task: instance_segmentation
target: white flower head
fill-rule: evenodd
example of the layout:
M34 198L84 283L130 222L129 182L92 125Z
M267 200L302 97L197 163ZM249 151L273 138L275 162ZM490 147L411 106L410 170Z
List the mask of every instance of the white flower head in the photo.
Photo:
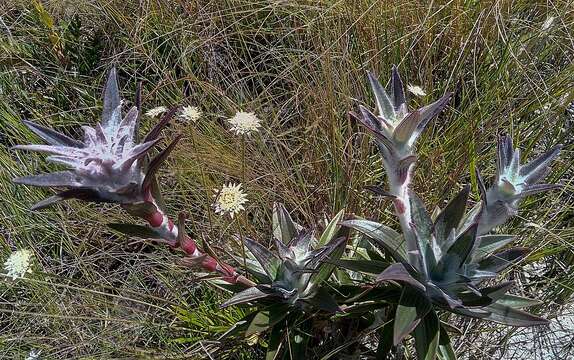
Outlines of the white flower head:
M13 252L5 262L4 267L7 272L7 275L11 277L14 281L17 278L22 278L27 273L31 273L31 261L32 253L28 250L19 250Z
M261 126L260 121L257 117L253 112L237 112L234 117L228 119L229 123L232 125L231 130L235 132L238 135L248 135L254 132L258 132Z
M407 90L413 94L417 96L426 96L426 94L425 92L420 86L414 85L409 84L407 87Z
M216 189L217 192L214 207L216 213L221 214L229 214L233 218L235 214L239 213L240 211L244 209L244 204L248 201L246 195L241 188L241 183L237 184L232 183L223 186L220 191Z
M543 24L541 28L542 31L547 31L552 25L555 19L555 17L551 16L549 17L547 17L547 18Z
M186 106L184 107L183 107L180 113L180 118L186 121L187 122L195 122L201 117L202 113L197 107L191 106Z
M149 110L145 113L148 116L153 117L157 117L162 114L166 112L168 109L164 106L158 106L160 107L153 108Z
M41 350L31 350L27 358L24 360L39 360L40 358Z

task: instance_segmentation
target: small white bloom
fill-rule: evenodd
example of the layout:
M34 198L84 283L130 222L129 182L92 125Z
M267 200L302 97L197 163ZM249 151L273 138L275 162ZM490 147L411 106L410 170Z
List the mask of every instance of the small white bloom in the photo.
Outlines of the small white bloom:
M12 277L13 281L14 279L23 277L27 273L31 273L31 259L32 255L29 250L19 250L13 252L5 262L4 267L7 272L7 275Z
M198 120L201 117L202 113L197 107L191 106L186 106L184 107L183 107L180 113L180 118L188 122L194 122Z
M240 211L244 209L243 205L248 201L246 195L241 188L242 183L236 184L231 183L223 186L221 190L217 190L216 198L214 206L216 213L221 214L229 214L233 218L235 214L239 213Z
M261 126L260 121L257 117L253 112L248 113L246 112L237 112L234 117L228 119L229 123L232 125L231 130L235 132L238 135L248 135L253 132L257 132Z
M160 106L155 108L154 108L147 111L146 114L148 116L153 117L157 117L162 114L166 112L168 109L164 106Z
M40 356L41 350L31 350L27 358L24 360L39 360L40 358Z
M551 16L549 17L547 17L547 18L543 24L541 28L542 31L547 31L552 25L555 19L555 17Z
M407 87L407 90L413 94L417 96L426 96L426 94L425 92L420 86L412 85L409 84Z

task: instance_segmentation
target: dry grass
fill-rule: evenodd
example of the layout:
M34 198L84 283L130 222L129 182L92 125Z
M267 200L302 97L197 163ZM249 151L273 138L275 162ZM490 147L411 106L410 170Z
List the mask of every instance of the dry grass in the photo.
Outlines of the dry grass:
M561 141L567 146L550 179L564 179L565 190L528 200L519 220L533 224L521 231L521 221L513 221L508 227L522 234L520 241L535 249L530 259L550 264L539 280L524 280L522 290L531 293L541 288L550 305L570 300L574 279L570 273L572 258L572 119L564 110L574 97L574 34L573 1L437 1L431 5L416 1L266 1L260 0L180 1L43 1L44 13L34 0L0 4L0 68L0 152L1 234L4 258L14 248L32 248L38 260L36 272L28 281L0 281L0 353L7 358L23 358L31 348L41 349L46 358L204 357L210 344L196 341L210 338L242 315L232 311L213 321L214 306L222 294L196 282L192 273L174 264L177 256L162 248L118 236L101 224L127 219L117 207L102 209L76 202L31 215L26 208L46 194L42 191L11 185L11 177L47 168L41 157L9 151L11 145L33 140L19 121L23 116L77 134L78 124L97 121L103 76L112 63L118 67L124 98L132 101L136 82L144 81L144 107L181 104L198 105L205 113L198 124L175 123L166 134L167 138L180 131L186 136L161 176L172 215L183 208L192 214L189 232L227 249L238 225L209 213L212 190L231 180L244 182L250 202L245 216L238 220L247 235L268 242L271 203L283 201L301 223L320 224L323 218L341 209L396 225L387 203L367 196L362 186L380 182L384 176L373 146L347 114L359 103L373 104L365 76L367 68L386 78L393 63L398 65L406 82L422 86L428 94L425 98L410 97L412 106L429 102L447 91L456 91L452 105L434 121L419 145L420 159L414 186L432 206L441 205L464 183L476 181L470 175L478 165L485 175L493 174L495 137L502 132L510 132L529 156ZM238 110L255 111L265 124L262 132L246 139L243 158L241 140L228 131L224 120ZM231 356L238 358L258 357L246 344ZM549 16L555 19L547 29L542 28ZM468 346L460 346L461 354L470 351ZM144 127L155 121L147 118Z

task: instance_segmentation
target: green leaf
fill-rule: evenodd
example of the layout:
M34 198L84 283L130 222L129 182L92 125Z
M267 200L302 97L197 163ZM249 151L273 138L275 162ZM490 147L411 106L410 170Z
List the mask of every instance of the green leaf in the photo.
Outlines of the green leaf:
M513 235L506 235L499 234L495 235L483 235L478 237L479 243L474 253L473 260L478 261L489 255L495 251L503 247L513 241L514 237Z
M327 257L332 261L336 261L340 259L344 252L347 238L346 237L342 237L337 239L334 239L328 244L324 247L325 251L320 254L314 261L324 261ZM324 281L328 279L336 267L334 264L325 261L320 264L317 269L317 273L312 275L310 279L311 287L315 287L320 285Z
M395 148L394 144L391 139L390 140L391 135L388 130L387 126L382 126L380 119L375 115L368 109L361 105L359 105L359 109L362 115L363 116L357 118L360 124L364 126L368 131L372 135L376 138L376 140L381 147L385 148L388 152L395 153L394 148Z
M384 88L380 83L373 73L368 72L368 76L370 84L376 100L378 110L380 115L388 121L393 122L395 118L395 114L391 100Z
M502 304L495 303L484 308L492 314L484 318L486 319L503 324L514 326L526 326L545 325L549 323L549 321L543 318Z
M455 309L453 312L469 317L488 320L506 325L523 327L541 325L546 325L550 322L545 319L529 313L504 305L495 303L482 308L463 308Z
M269 297L270 295L269 293L261 290L257 287L252 287L244 290L236 294L232 298L225 302L221 306L222 308L230 306L244 303L263 298Z
M502 283L484 288L480 290L480 293L485 296L487 296L495 301L499 299L505 295L507 291L508 291L516 284L512 281L508 281Z
M273 214L272 219L273 225L273 233L274 237L285 244L289 243L298 233L296 223L292 219L289 213L286 209L282 203L275 202L273 206Z
M330 242L337 233L340 227L339 223L344 215L344 209L341 209L329 223L326 227L318 241L317 247L321 247Z
M269 277L273 281L276 277L278 268L280 263L280 259L274 254L266 248L260 244L248 238L244 237L243 240L245 245L257 260L265 272Z
M422 291L426 291L425 286L412 276L408 271L402 263L396 263L391 265L387 268L382 273L377 276L376 281L379 282L391 281L395 281L409 285Z
M278 358L279 352L281 348L283 336L283 328L280 326L273 326L269 339L269 342L266 354L265 360L275 360Z
M246 338L247 337L256 333L261 333L265 331L270 327L269 320L269 311L259 311L255 316L249 325L245 333Z
M415 329L423 317L427 315L431 309L431 304L426 297L419 292L409 287L404 287L396 311L393 328L393 345L396 346L409 334Z
M390 253L390 255L398 261L406 262L407 256L406 244L402 236L394 230L386 226L376 222L367 220L347 220L342 223L343 226L346 226L356 230L366 235L385 250Z
M539 305L543 303L543 302L539 300L509 294L505 294L495 302L498 304L510 307L515 309L519 309Z
M452 92L448 92L436 101L420 109L421 117L421 121L419 126L417 130L417 135L421 133L427 125L430 120L441 112L448 103L453 93Z
M471 188L467 185L457 194L438 215L434 224L435 237L440 249L445 250L449 248L451 244L444 243L448 238L450 233L453 229L457 229L460 222L463 218L470 189Z
M376 359L386 359L391 351L393 346L393 330L394 322L389 320L379 331L379 341L376 354Z
M403 119L400 122L396 127L393 134L394 139L399 143L409 143L411 139L415 133L419 124L420 124L421 119L419 111L415 110L409 114Z
M371 274L378 274L382 272L390 265L388 262L384 262L376 260L346 260L338 260L330 261L334 264L342 268L347 269L353 271Z
M445 306L451 309L454 309L463 305L461 300L457 295L450 291L442 288L431 282L426 283L427 292L427 296L436 304L440 304L441 306Z
M244 269L253 276L258 284L268 284L272 282L272 281L265 272L261 265L257 260L252 258L252 253L251 255L248 251L245 261L246 268ZM244 264L244 259L240 256L236 256L231 253L231 257L239 264Z
M246 337L256 333L262 333L282 320L287 316L288 310L285 304L275 304L268 307L267 309L259 311L250 323L245 333Z
M411 210L411 219L421 257L428 266L432 266L437 262L431 249L431 243L433 236L433 224L430 215L426 209L424 204L414 191L409 191L409 199Z
M469 291L460 294L460 298L461 298L465 306L476 307L483 307L491 304L495 302L505 294L514 284L514 282L510 281L498 284L480 289L480 294L476 294L475 292Z
M60 145L72 147L81 148L84 146L82 142L78 141L67 136L52 129L43 126L33 122L26 120L21 121L33 132L40 137L50 145Z
M502 271L508 267L519 261L527 255L530 249L520 247L516 247L497 253L485 258L478 263L478 270L487 272L498 273Z
M134 236L142 238L146 238L159 239L162 237L149 227L134 224L114 223L110 223L106 225L114 230L126 235L130 236Z
M150 202L146 202L142 201L142 202L133 203L129 204L124 204L123 207L127 212L133 216L145 218L153 214L155 214L158 210L154 204Z
M349 273L344 269L338 269L336 268L333 273L335 278L335 280L338 284L345 285L352 285L355 283L354 282Z
M325 288L320 288L312 297L306 300L308 302L312 304L315 308L320 309L327 312L332 313L340 312L341 308L338 305L334 299Z
M247 315L227 329L223 334L218 337L218 340L222 340L227 338L236 336L243 333L247 328L251 322L254 317L256 316L257 312L252 312Z
M160 190L159 184L155 175L153 175L150 180L150 190L152 194L153 198L157 204L159 208L165 212L166 208L166 205Z
M467 229L463 234L459 235L451 246L442 257L432 272L436 276L443 276L448 273L451 273L462 267L462 266L469 258L474 246L476 239L476 233L478 224L474 224Z
M463 335L463 334L462 330L456 327L455 326L443 321L441 321L441 330L443 330L447 332L454 333L459 335Z
M450 340L449 336L447 332L443 327L441 322L440 331L439 342L437 356L438 354L439 359L444 360L456 360L457 358L456 354L453 349Z
M414 330L415 346L417 354L417 359L422 360L434 360L436 357L439 345L440 333L440 328L438 316L434 311L430 311L422 320Z
M169 155L174 149L182 136L181 134L176 136L168 146L157 154L149 163L147 167L145 176L142 185L142 189L147 189L150 185L163 162L166 160Z
M307 332L304 332L305 329L294 329L290 331L289 342L289 351L291 360L300 359L307 359L307 349L309 349L308 343L311 337Z

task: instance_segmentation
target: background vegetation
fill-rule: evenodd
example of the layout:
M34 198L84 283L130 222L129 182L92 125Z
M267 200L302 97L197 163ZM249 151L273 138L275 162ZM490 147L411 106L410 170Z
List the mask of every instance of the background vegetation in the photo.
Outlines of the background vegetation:
M257 359L266 343L219 344L216 336L241 317L243 309L218 310L218 304L227 296L177 264L178 255L162 247L114 233L101 223L120 221L125 215L116 205L103 208L74 202L30 214L28 207L46 195L45 191L11 184L12 177L48 169L41 155L13 152L9 147L35 139L19 120L27 118L79 137L79 124L97 122L101 109L101 92L107 69L116 64L125 101L133 101L136 81L144 81L144 108L182 104L199 106L205 114L198 123L175 122L167 133L186 135L161 175L172 215L183 208L193 215L188 225L190 233L227 251L235 246L231 239L240 225L244 233L268 245L272 202L281 200L299 222L317 226L341 209L396 226L389 203L365 194L363 187L381 182L384 176L375 148L348 115L360 102L374 107L364 70L372 70L386 80L393 64L398 65L406 83L420 85L428 95L410 98L411 105L426 104L448 91L456 92L449 108L431 124L420 143L415 189L433 206L442 205L465 182L475 185L474 168L478 166L486 177L493 174L495 136L510 132L528 157L560 142L566 145L548 181L562 179L565 190L527 200L520 218L507 225L520 234L520 242L532 248L530 273L508 273L521 284L521 291L546 300L538 312L553 318L570 299L574 286L572 167L574 108L569 106L574 98L574 2L563 0L434 1L326 0L316 1L244 0L76 0L0 2L0 243L3 260L14 249L31 248L37 259L34 275L23 281L0 280L0 357L20 359L36 348L47 358L176 358L180 357ZM457 353L470 358L489 358L507 343L512 330L474 322L462 324L465 335L455 338ZM243 182L250 199L244 216L231 223L211 212L212 190L229 181ZM264 130L244 142L227 130L225 120L238 110L253 111L263 120ZM144 128L157 121L146 117Z

